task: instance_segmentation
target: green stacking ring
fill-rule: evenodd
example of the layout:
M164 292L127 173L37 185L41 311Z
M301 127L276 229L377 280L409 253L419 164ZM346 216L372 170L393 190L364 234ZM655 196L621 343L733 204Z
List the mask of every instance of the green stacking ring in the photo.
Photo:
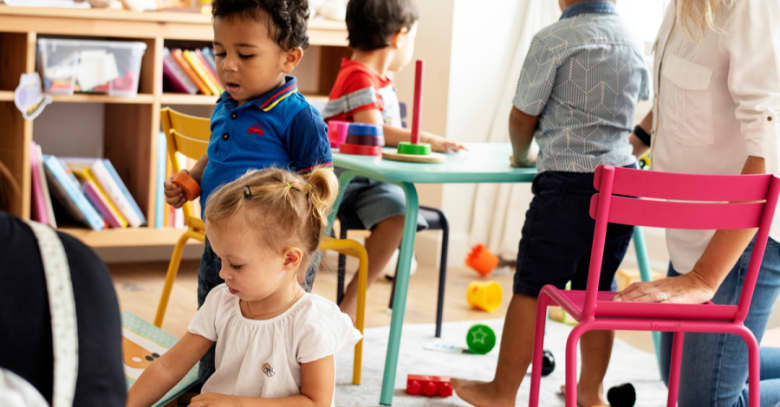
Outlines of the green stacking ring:
M474 324L468 331L466 337L466 341L468 348L472 353L479 354L486 354L496 345L496 334L489 326L482 324Z
M397 151L399 154L418 155L429 155L431 152L431 148L429 144L414 144L407 142L399 142Z

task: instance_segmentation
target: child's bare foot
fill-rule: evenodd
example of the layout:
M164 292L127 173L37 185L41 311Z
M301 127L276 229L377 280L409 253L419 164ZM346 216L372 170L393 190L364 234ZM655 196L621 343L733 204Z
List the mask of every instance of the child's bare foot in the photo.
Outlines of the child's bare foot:
M484 382L460 379L452 378L451 383L453 389L461 399L477 407L513 407L515 404L515 394L508 395L500 394L496 385L492 382Z
M577 405L580 407L607 407L609 404L602 399L599 394L591 395L587 395L583 393L582 389L578 388ZM561 385L560 390L561 396L565 397L565 385Z

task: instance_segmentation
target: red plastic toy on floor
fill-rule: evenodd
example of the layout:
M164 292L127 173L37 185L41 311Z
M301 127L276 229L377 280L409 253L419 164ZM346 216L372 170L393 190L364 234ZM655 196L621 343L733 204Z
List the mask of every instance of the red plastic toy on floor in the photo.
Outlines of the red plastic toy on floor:
M408 374L406 393L412 395L422 395L430 397L448 397L452 395L452 389L449 377Z

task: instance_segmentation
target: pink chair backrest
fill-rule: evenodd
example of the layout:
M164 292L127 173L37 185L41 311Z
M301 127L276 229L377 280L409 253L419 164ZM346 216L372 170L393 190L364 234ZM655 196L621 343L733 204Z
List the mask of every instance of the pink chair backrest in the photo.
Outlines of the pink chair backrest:
M742 321L747 313L778 198L780 187L778 176L771 174L749 175L709 175L681 174L629 169L602 165L597 168L594 177L594 186L597 191L591 199L590 216L595 219L594 237L591 256L584 315L589 319L595 310L598 282L601 266L607 223L615 223L656 227L690 229L726 229L759 228L741 296L736 320Z

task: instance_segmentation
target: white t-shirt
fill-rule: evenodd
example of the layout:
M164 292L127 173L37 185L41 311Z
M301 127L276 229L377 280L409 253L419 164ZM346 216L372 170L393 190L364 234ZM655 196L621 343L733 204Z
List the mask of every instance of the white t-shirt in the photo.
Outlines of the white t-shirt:
M340 311L334 303L314 294L307 293L282 314L267 320L256 320L245 318L240 311L239 298L228 291L224 283L212 289L190 324L188 331L216 342L215 373L203 384L202 391L265 398L292 396L300 393L301 377L301 364L314 361L333 354L345 347L354 345L361 337L348 316Z
M658 171L709 174L739 174L748 156L764 157L767 173L778 173L778 139L780 132L780 26L769 16L780 16L780 0L738 0L731 10L724 11L715 18L720 32L709 30L698 43L691 42L683 32L675 15L675 2L670 3L656 42L653 80L656 94L654 108L654 134L652 140L652 168ZM713 230L693 230L667 229L667 244L672 264L677 272L686 273L691 270L714 234ZM775 216L769 236L780 241L780 216Z

